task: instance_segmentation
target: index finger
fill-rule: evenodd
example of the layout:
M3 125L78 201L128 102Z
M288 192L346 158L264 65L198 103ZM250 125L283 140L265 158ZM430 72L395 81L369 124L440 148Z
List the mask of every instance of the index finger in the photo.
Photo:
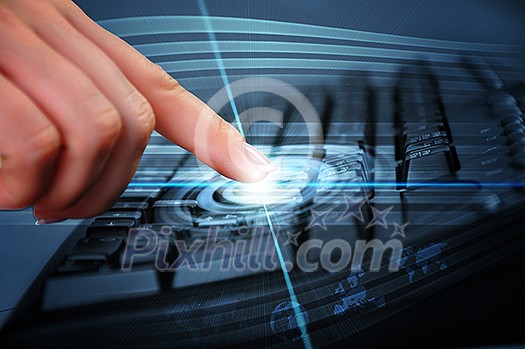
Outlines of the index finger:
M231 125L225 121L203 102L182 87L166 72L159 66L154 64L124 41L99 26L88 17L74 3L62 3L62 11L66 17L80 32L97 45L115 62L124 74L149 102L154 110L156 121L156 130L161 134L175 143L196 155L199 160L212 167L222 174L230 178L242 181L250 182L259 180L265 177L269 171L273 170L273 165L264 155L251 146L247 144L241 134ZM197 133L200 137L196 140Z

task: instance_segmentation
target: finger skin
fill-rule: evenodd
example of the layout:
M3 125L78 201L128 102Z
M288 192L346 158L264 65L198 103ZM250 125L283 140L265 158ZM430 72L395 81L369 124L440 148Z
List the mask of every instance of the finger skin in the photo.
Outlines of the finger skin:
M119 113L108 100L82 71L51 48L26 26L15 13L4 6L0 6L0 68L18 88L28 95L51 120L60 133L62 144L62 151L58 160L53 178L44 196L48 205L60 210L69 207L77 201L99 175L104 167L110 152L119 136L122 127Z
M256 181L265 177L267 173L262 171L247 158L243 151L243 138L233 126L227 123L195 96L180 86L177 81L168 74L159 66L154 64L129 45L119 38L108 32L90 19L73 3L64 2L58 5L64 14L77 29L98 46L116 63L127 77L148 100L153 108L156 118L156 130L175 143L192 152L202 161L226 176L241 181ZM196 139L195 135L204 132L196 127L205 129L210 141L203 144L203 139Z
M72 216L87 215L101 211L109 205L126 187L133 175L155 124L155 118L151 107L148 102L128 80L115 63L99 48L75 29L58 11L55 7L51 7L46 18L38 17L28 23L39 36L57 52L81 69L110 101L122 117L122 129L118 140L111 153L105 166L97 180L90 187L78 201L86 204L72 206L66 210ZM49 200L38 201L35 206L42 219L47 219L50 213L55 218L64 214L64 210L57 210ZM21 14L28 14L33 8L32 4L20 1L16 10ZM50 24L49 17L53 18ZM47 215L42 216L45 210Z
M0 148L2 159L0 174L0 209L19 209L30 205L42 195L51 179L55 162L60 150L60 135L54 126L30 99L0 73L0 111Z
M161 68L148 60L126 43L95 24L76 5L68 1L38 1L21 0L8 2L19 16L12 16L12 11L0 6L0 70L5 70L6 76L42 110L56 128L62 142L55 173L47 191L35 205L35 215L48 220L92 216L105 210L125 187L131 178L155 123L159 132L193 153L204 162L228 177L244 181L254 181L264 178L268 172L249 160L244 150L245 140L235 129L197 98L183 88ZM54 6L60 11L53 12Z

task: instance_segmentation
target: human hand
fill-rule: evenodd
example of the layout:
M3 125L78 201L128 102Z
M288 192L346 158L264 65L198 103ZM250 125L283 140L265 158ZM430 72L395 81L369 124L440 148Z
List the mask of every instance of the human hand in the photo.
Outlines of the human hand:
M126 187L134 173L153 128L175 143L192 152L202 161L226 176L241 181L255 181L264 178L273 166L266 157L247 144L237 130L181 86L160 67L154 64L122 40L105 30L90 19L73 3L67 0L0 0L0 209L14 209L33 206L35 216L41 223L96 215L106 210ZM200 142L194 138L197 124L209 130L208 142Z

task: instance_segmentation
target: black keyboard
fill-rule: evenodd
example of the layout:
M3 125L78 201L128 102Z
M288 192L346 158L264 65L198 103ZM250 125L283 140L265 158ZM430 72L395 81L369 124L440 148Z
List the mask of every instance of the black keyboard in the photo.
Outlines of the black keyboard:
M303 318L312 346L347 343L361 347L389 346L403 347L401 339L409 336L422 347L447 345L438 338L427 338L441 330L466 336L475 332L480 339L523 339L512 317L524 310L523 298L511 299L524 289L518 285L525 241L523 215L525 204L525 84L505 85L487 64L472 56L450 64L462 69L462 76L449 76L446 69L423 61L399 68L391 84L376 84L368 74L356 73L331 86L313 86L303 91L322 120L324 143L311 151L307 130L296 108L280 98L262 93L238 102L282 110L284 128L268 123L255 123L246 135L281 166L265 185L262 206L260 188L233 182L202 168L194 158L154 133L132 183L110 210L84 223L26 298L27 307L22 308L6 330L6 344L18 346L211 347L257 346L280 347L306 346L299 318ZM479 278L488 284L472 288L487 298L487 312L501 312L506 318L493 320L477 303L470 305L471 296L460 292ZM351 268L361 244L366 244L361 268ZM486 335L476 332L481 328L462 322L467 319L490 327ZM444 89L442 83L466 83L470 89ZM385 253L374 260L374 243L386 245ZM517 283L509 288L500 282L512 275ZM453 301L472 307L468 316L455 313L466 309ZM373 345L363 340L365 334L374 337ZM330 245L331 258L320 252ZM289 282L297 299L291 299ZM502 305L494 310L495 297ZM222 116L233 119L226 109ZM505 324L495 329L492 322Z

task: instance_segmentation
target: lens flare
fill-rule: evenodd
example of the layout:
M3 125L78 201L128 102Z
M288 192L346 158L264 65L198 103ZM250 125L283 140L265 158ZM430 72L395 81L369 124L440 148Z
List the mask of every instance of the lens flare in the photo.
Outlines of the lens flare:
M268 205L294 203L301 202L303 199L301 192L302 186L306 185L307 177L305 173L301 173L300 169L289 167L290 168L283 167L282 162L276 161L279 165L275 171L269 173L267 177L259 181L251 183L237 183L224 189L222 194L224 198L232 202L244 205L255 205L260 204L261 197L264 197L265 203Z

